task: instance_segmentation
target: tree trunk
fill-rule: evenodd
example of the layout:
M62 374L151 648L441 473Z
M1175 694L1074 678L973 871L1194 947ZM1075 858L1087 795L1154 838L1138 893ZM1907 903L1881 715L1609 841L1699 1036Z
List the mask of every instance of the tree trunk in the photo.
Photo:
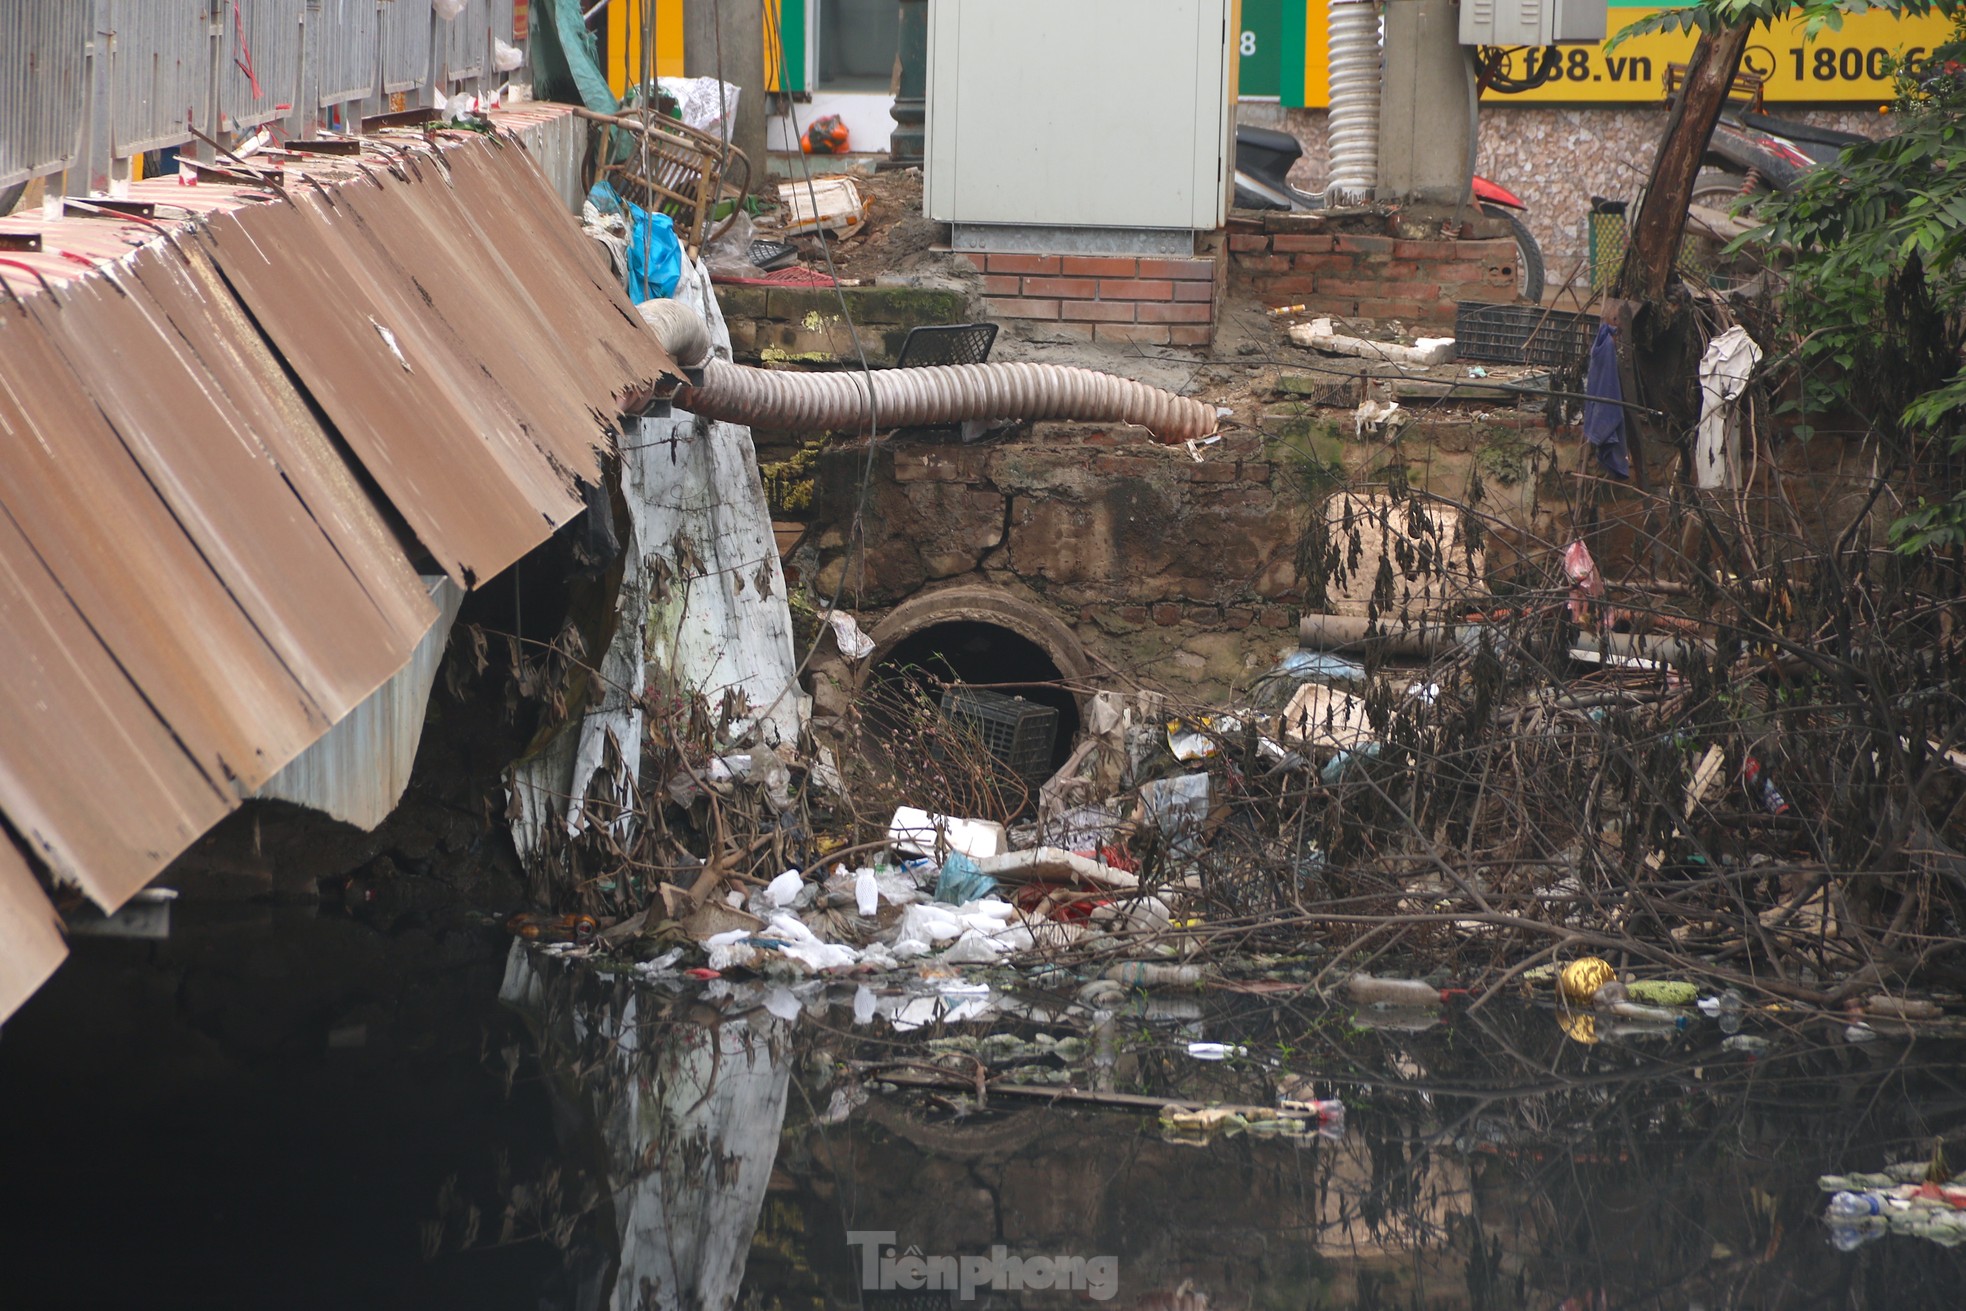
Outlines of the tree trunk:
M1755 23L1749 22L1703 31L1690 58L1688 75L1668 120L1637 216L1615 294L1647 302L1661 299L1669 286L1681 244L1691 193L1715 124L1726 103L1728 91L1739 65Z

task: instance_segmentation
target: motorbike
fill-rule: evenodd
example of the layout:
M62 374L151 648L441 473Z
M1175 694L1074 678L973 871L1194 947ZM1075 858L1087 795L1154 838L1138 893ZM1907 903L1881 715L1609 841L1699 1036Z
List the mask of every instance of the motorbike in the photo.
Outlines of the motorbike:
M1701 171L1695 181L1691 203L1725 211L1737 198L1787 190L1806 172L1825 165L1833 165L1844 148L1869 140L1861 135L1802 123L1743 108L1725 110L1716 124Z
M1234 174L1235 204L1241 208L1313 211L1325 208L1323 197L1295 189L1286 181L1290 169L1304 154L1299 139L1284 132L1241 124L1237 125ZM1527 301L1541 301L1546 273L1539 244L1517 214L1526 211L1526 204L1502 186L1478 176L1473 179L1474 200L1484 214L1505 220L1518 249L1518 295Z

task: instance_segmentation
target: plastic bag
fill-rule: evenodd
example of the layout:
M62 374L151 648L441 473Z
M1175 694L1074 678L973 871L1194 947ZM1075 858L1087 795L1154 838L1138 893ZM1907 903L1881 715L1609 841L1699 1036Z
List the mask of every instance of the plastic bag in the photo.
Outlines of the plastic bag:
M467 0L432 0L432 7L438 17L445 21L452 21L461 15L466 7Z
M936 901L955 905L959 905L993 896L997 886L994 878L981 872L974 860L959 852L951 852L944 861L934 894Z
M522 52L517 48L501 40L494 38L493 65L498 72L512 72L519 68L524 60Z
M828 115L815 120L806 130L801 138L802 151L807 154L835 155L847 153L849 146L849 133L841 117L837 115Z

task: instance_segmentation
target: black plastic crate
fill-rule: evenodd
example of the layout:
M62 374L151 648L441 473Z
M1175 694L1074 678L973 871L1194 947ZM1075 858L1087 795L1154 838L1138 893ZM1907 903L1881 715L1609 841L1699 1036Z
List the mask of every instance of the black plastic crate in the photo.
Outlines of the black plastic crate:
M1600 322L1596 316L1535 306L1458 302L1455 329L1457 358L1555 368L1571 366L1587 357Z
M1058 709L997 691L954 685L944 691L940 707L944 717L961 730L974 735L997 761L1025 782L1033 792L1049 778L1059 719Z

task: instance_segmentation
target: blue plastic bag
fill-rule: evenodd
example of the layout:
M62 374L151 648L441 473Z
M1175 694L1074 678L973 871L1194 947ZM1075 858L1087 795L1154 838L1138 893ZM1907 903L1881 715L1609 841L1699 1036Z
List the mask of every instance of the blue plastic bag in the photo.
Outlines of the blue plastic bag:
M602 214L619 213L624 217L628 230L626 241L627 269L625 284L630 300L638 304L646 300L671 297L680 278L682 253L670 216L646 211L619 196L607 182L596 182L587 198Z

